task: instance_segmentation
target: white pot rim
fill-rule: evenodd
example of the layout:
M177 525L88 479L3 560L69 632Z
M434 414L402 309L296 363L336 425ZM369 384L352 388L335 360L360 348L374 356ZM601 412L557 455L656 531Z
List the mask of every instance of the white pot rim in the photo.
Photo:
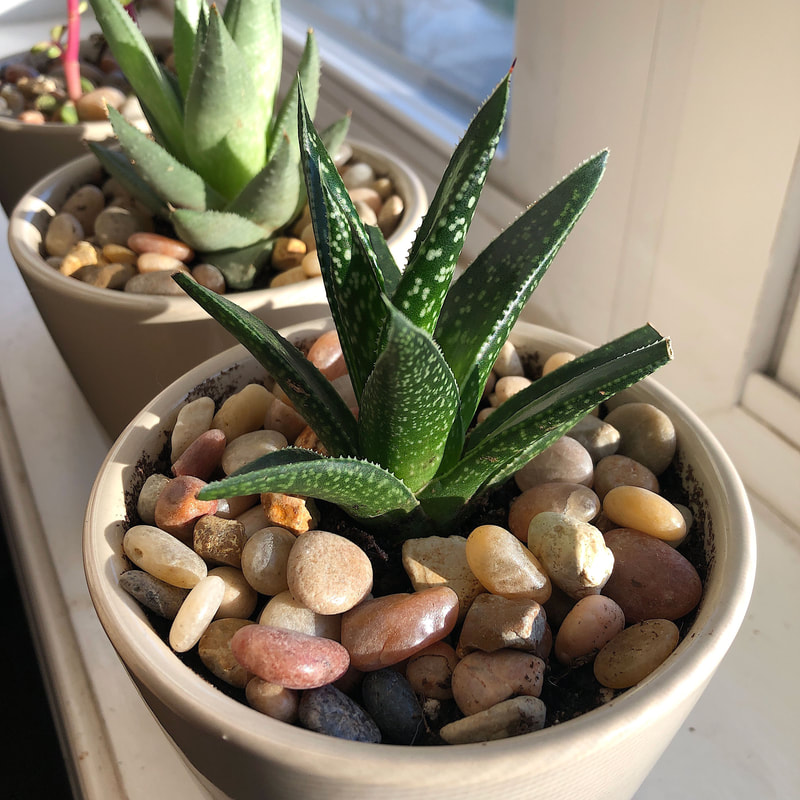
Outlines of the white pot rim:
M84 533L84 563L92 597L105 629L129 669L157 696L192 723L215 729L224 726L224 737L254 752L267 747L274 758L291 761L312 774L323 773L328 759L348 759L359 773L369 774L390 767L428 770L465 768L477 758L486 759L493 753L546 760L568 769L576 756L570 745L574 733L581 731L582 753L600 749L648 716L679 704L689 693L702 691L733 640L743 620L749 601L755 574L755 531L745 490L728 456L704 424L680 401L651 378L631 390L640 399L673 409L679 416L679 440L690 428L703 457L698 467L713 475L724 495L725 519L714 519L714 524L729 530L733 523L742 527L732 535L720 538L694 625L668 660L645 680L608 703L576 718L534 733L493 742L435 747L403 747L360 743L332 738L270 719L219 691L181 663L155 633L135 642L128 636L131 626L141 626L142 613L131 599L108 578L109 562L99 556L90 526L101 496L115 480L120 486L122 471L129 463L130 437L134 431L155 428L163 411L174 404L168 397L177 398L204 379L248 356L242 347L235 347L201 364L152 401L129 425L109 452L91 494ZM552 350L585 349L589 346L571 337L525 323L517 323L511 338L532 337L552 345ZM322 330L331 325L327 319L288 328L284 334Z

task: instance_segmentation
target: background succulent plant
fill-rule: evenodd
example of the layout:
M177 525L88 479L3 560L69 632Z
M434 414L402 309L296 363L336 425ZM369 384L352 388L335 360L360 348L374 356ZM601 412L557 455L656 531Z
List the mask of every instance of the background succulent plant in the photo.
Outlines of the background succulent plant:
M244 344L274 377L321 440L329 456L293 447L273 453L201 491L200 497L207 499L269 491L301 494L336 503L359 522L397 537L452 530L471 501L499 485L603 400L634 383L672 358L669 341L647 325L575 359L520 391L475 427L471 424L492 366L521 310L596 189L605 168L607 152L591 157L539 200L487 247L451 286L455 266L502 129L509 92L510 72L476 115L454 153L401 272L378 231L360 222L333 164L311 122L301 98L298 120L309 202L327 294L359 406L357 419L325 378L293 346L260 321L180 275L174 279Z
M175 75L168 73L158 62L142 34L118 0L90 0L94 11L112 52L140 100L154 137L145 136L110 108L108 113L122 152L97 145L91 146L105 168L153 213L169 219L179 237L224 273L229 289L251 288L268 256L274 236L297 215L305 200L296 119L298 94L294 85L281 103L277 102L282 62L282 38L279 0L229 0L222 16L214 4L208 7L204 0L175 0L173 40ZM320 59L313 32L309 31L295 81L302 80L311 116L316 108L320 78ZM346 116L325 133L327 147L336 149L348 130Z

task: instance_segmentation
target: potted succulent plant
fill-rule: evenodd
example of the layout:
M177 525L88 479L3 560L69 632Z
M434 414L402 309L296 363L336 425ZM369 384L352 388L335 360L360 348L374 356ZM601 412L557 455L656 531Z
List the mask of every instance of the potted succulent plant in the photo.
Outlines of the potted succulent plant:
M320 278L278 288L270 288L270 255L278 235L300 214L304 200L295 122L296 98L291 91L280 104L277 100L282 50L279 3L242 0L228 2L224 15L202 3L177 2L173 31L175 79L164 72L135 23L116 0L94 0L93 6L104 35L145 109L153 131L152 140L110 109L110 117L121 151L92 143L95 156L73 162L32 189L13 213L8 235L12 252L57 346L103 426L114 437L133 414L162 387L195 364L234 342L184 296L147 295L107 289L65 276L44 261L47 233L67 197L85 183L100 183L98 161L131 199L136 217L143 208L157 230L183 242L197 263L210 264L223 275L226 289L236 292L236 303L280 325L320 315L326 304ZM405 208L388 244L399 257L406 252L427 200L421 182L406 165L377 146L347 142L354 156L388 179ZM315 107L319 84L320 60L312 31L298 68ZM347 131L347 116L327 129L327 143L334 149ZM67 226L80 247L74 221ZM88 247L90 261L97 247Z
M77 0L66 0L67 22L52 29L47 39L36 44L27 52L6 56L0 63L0 148L3 155L3 181L0 187L0 204L9 217L19 199L33 184L56 168L86 153L86 141L112 141L113 132L105 116L104 103L112 104L140 128L147 130L146 121L122 74L110 58L102 37L94 36L80 41L81 14L88 5ZM128 13L135 15L134 4L128 4Z
M288 447L257 458L224 479L187 493L188 504L262 492L298 495L337 505L345 514L344 538L364 529L389 557L407 537L465 535L491 504L480 507L522 467L599 404L670 359L669 343L648 325L595 350L563 335L514 321L592 195L605 167L605 152L587 161L535 204L477 258L451 287L452 272L499 136L507 102L508 76L478 113L452 159L401 272L375 229L362 225L301 103L299 123L306 181L326 288L353 391L349 403L291 342L306 344L331 325L324 320L279 333L180 275L174 279L245 344L252 357L240 346L200 365L151 402L118 439L101 470L90 499L84 531L84 560L90 593L104 628L156 716L196 769L224 796L237 798L292 797L490 798L500 795L619 800L631 797L705 687L742 621L754 574L753 529L745 495L731 464L707 430L680 402L648 379L627 392L668 412L679 435L675 469L694 511L693 539L708 562L702 601L674 652L636 686L585 714L546 728L516 710L501 739L433 747L406 747L322 736L308 717L300 728L261 714L212 685L183 662L119 583L139 554L125 535L139 526L140 489L170 448L170 433L185 402L209 395L219 403L231 392L272 377L321 442L323 448ZM578 357L521 390L476 425L474 416L501 345L509 338L528 358L541 360L557 351L572 350ZM227 639L227 653L261 675L242 644L262 628L272 643L287 632L241 621L242 628ZM333 554L318 553L319 573L336 573ZM289 561L314 538L301 532L290 546ZM339 518L326 504L319 527ZM337 657L352 651L334 642L325 647ZM192 588L186 608L200 603ZM276 656L273 643L264 652L268 661Z

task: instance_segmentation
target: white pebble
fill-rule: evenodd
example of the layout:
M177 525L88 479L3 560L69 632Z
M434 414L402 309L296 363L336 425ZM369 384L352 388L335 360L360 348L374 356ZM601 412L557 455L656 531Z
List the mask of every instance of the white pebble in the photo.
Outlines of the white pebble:
M217 612L225 594L225 582L220 576L208 575L196 584L187 596L173 621L169 634L169 644L177 652L185 652L191 649L198 642Z

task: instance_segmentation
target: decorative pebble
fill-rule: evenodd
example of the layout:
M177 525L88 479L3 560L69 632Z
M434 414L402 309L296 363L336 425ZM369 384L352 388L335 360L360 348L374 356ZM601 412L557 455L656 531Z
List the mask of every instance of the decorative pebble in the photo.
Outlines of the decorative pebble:
M475 650L487 652L508 648L539 654L547 632L546 615L542 606L535 601L524 599L512 599L490 594L482 594L477 597L470 608L463 623L456 650L457 656L462 657Z
M589 453L595 465L602 458L615 454L619 448L620 438L619 431L611 425L591 414L586 416L573 426L566 434L580 443Z
M74 245L64 257L59 267L59 272L64 275L71 276L78 272L83 267L98 264L98 252L94 245L87 241L80 241Z
M622 609L628 624L654 618L677 619L692 611L698 604L702 595L702 583L696 570L688 560L668 544L641 531L620 528L607 532L605 536L606 544L614 552L615 565L613 573L603 590L604 594L616 601Z
M218 429L210 429L199 435L172 465L173 476L192 476L207 482L219 466L226 448L227 441L224 432Z
M294 441L306 426L306 421L296 410L279 399L276 398L266 411L266 416L264 420L264 427L268 429L278 431L284 435L288 441Z
M228 442L234 441L238 436L257 430L262 427L266 413L275 397L261 384L249 384L227 399L216 413L212 421L212 427L222 430L225 434Z
M77 189L67 200L62 207L61 212L72 214L80 223L86 236L91 236L94 232L94 223L98 215L105 207L106 202L104 193L99 187L93 184L85 184Z
M177 460L191 443L204 432L210 429L215 409L214 401L209 397L200 397L183 405L179 411L177 419L171 435L171 459L173 463Z
M615 454L603 458L596 464L593 487L601 502L612 488L623 485L638 486L658 494L660 488L658 478L651 470L639 462L626 456Z
M350 654L352 666L363 671L369 671L396 664L424 649L431 644L446 637L454 629L458 615L458 598L451 588L442 586L422 590L411 594L399 593L366 600L344 614L342 620L341 641Z
M158 272L163 272L172 273L180 271L187 271L186 265L181 261L172 257L158 253L146 252L138 256L137 261L137 268L140 274L148 274Z
M287 590L276 595L269 600L262 611L258 620L260 624L292 630L315 636L319 636L339 641L341 637L341 615L324 615L316 613L299 602Z
M125 245L131 235L142 229L142 223L139 217L128 209L118 206L108 206L99 213L95 220L95 235L100 245L115 244Z
M376 177L373 168L368 164L364 162L359 162L351 165L343 172L343 179L345 186L348 190L371 185L374 181Z
M510 375L520 376L524 375L524 370L522 362L517 350L513 343L507 339L502 346L497 356L493 366L493 371L498 377L512 376Z
M308 360L313 364L331 381L347 373L347 368L337 330L333 329L320 335L311 346L307 355Z
M626 621L622 608L611 598L600 595L589 595L576 603L563 620L556 635L554 652L557 659L563 664L570 666L577 666L592 661L598 651L625 627Z
M546 706L538 697L520 696L502 702L484 711L468 716L444 726L440 731L441 738L449 744L463 744L503 739L540 730L544 727L546 715Z
M316 528L320 517L316 503L313 499L299 496L280 493L267 492L261 494L260 501L266 519L269 525L284 527L295 535L307 532Z
M349 665L348 651L340 644L330 639L263 625L251 625L242 628L233 635L231 642L232 652L241 665L262 679L290 689L309 689L330 684L345 673Z
M141 569L174 586L191 589L208 573L206 563L190 548L170 534L156 527L147 525L138 525L130 528L125 534L123 540L123 549L127 557Z
M193 549L208 563L231 566L237 568L241 567L242 552L247 540L243 524L234 519L225 519L212 515L205 515L198 520L193 529Z
M402 217L405 209L404 203L401 197L396 194L392 194L383 203L377 215L377 224L386 239L393 233Z
M123 245L112 243L104 245L100 254L109 262L127 264L135 267L137 258L137 254L133 251Z
M230 643L234 634L243 627L254 624L249 620L238 618L219 618L210 623L198 641L198 656L208 670L218 678L228 684L237 688L244 688L253 676L237 661L232 652Z
M72 273L72 277L97 288L117 290L122 289L131 278L135 276L135 267L125 264L114 263L110 264L100 264L84 266Z
M523 492L514 499L509 506L508 527L518 539L527 544L529 524L533 517L544 511L558 512L583 522L591 522L601 510L600 500L593 490L584 485L561 482L551 482L537 485Z
M218 294L224 294L226 290L226 282L223 274L216 266L206 263L202 263L192 267L190 273L197 283Z
M674 426L668 415L650 403L626 403L610 411L605 421L616 428L621 434L619 453L627 456L643 464L658 476L670 465L675 453L677 440Z
M48 255L64 257L84 236L83 227L74 215L63 212L54 216L49 223L45 236L45 248Z
M197 643L214 617L222 601L225 589L224 581L217 576L207 576L198 582L190 591L174 619L169 634L169 644L177 652L187 652Z
M467 562L466 548L467 540L461 536L454 535L449 537L430 536L419 539L409 539L404 542L402 548L402 562L415 590L419 591L436 586L447 586L455 592L459 601L459 620L463 618L475 598L485 590Z
M298 238L285 236L278 236L274 243L271 256L271 264L273 268L281 272L285 272L292 268L299 267L307 251L305 243Z
M605 544L602 533L592 525L555 512L542 512L532 519L529 527L528 547L539 560L554 583L569 596L577 600L590 594L598 594L609 578L614 565L613 553Z
M541 693L546 663L537 656L516 650L504 649L488 653L478 651L468 654L456 664L452 678L452 689L454 698L460 710L466 715L474 714L485 710L510 697L520 695L539 697Z
M299 602L319 614L339 614L349 610L362 601L371 590L373 576L371 563L364 551L352 542L339 535L320 530L312 530L296 538L290 552L287 567L288 589Z
M214 514L217 507L217 500L204 501L197 498L197 494L206 484L203 480L190 476L177 476L167 483L160 494L155 507L155 520L156 526L184 541L191 540L193 528L198 519L207 514Z
M225 592L221 603L216 615L217 618L237 618L246 619L252 615L258 602L258 593L250 586L241 570L230 566L220 566L209 570L208 574L218 576L225 582Z
M686 521L682 513L665 498L649 490L634 486L618 486L608 492L603 501L603 510L606 516L620 527L634 528L671 544L678 544L686 535Z
M485 588L493 594L509 598L522 598L531 599L543 604L548 600L552 591L552 586L549 578L535 557L510 531L495 525L483 525L473 529L466 542L466 558L472 572Z
M131 234L126 241L128 248L139 254L150 253L160 254L184 262L190 262L194 257L194 251L186 244L178 240L150 232L137 231Z
M123 290L128 293L161 296L185 296L185 292L172 278L173 273L166 271L159 271L143 274L137 274L128 280Z
M75 103L80 121L102 121L108 119L107 107L112 107L117 111L126 100L126 94L118 89L111 86L103 86L83 94Z
M630 688L645 678L664 662L677 646L679 639L679 630L672 621L661 619L652 619L631 625L616 636L600 651L594 662L593 668L595 677L601 685L614 689Z
M345 694L333 686L327 685L302 694L298 710L298 721L301 726L316 732L343 739L371 743L379 743L381 739L380 731L377 725L362 708Z
M522 376L511 375L501 377L496 381L494 391L489 399L492 406L498 406L502 404L511 397L531 385L532 381L526 377Z
M565 436L558 439L529 462L515 474L515 480L520 490L524 491L542 483L557 481L591 486L593 477L593 462L587 450L574 439Z
M405 672L406 677L413 689L418 695L439 700L445 700L453 698L452 685L452 674L458 659L453 647L446 642L439 641L422 650L408 659Z
M364 677L361 688L362 698L364 708L380 729L383 741L389 743L411 745L420 739L425 731L425 724L422 708L411 686L406 678L395 669L382 669L368 673Z
M152 612L168 620L174 619L189 590L171 585L142 570L132 569L120 574L119 586Z
M282 687L257 677L252 677L245 687L246 700L250 706L261 713L284 722L292 724L298 720L299 693L293 690Z
M546 375L563 365L572 361L576 358L576 354L566 351L559 351L549 356L544 362L542 370L542 376Z
M157 473L152 473L145 481L139 494L137 501L137 512L142 522L149 525L155 525L155 506L158 498L165 485L171 480L168 476Z
M241 568L249 584L259 593L272 596L284 591L288 588L287 577L287 568L290 552L296 540L293 534L283 528L277 527L267 527L253 534L244 545L241 557Z

